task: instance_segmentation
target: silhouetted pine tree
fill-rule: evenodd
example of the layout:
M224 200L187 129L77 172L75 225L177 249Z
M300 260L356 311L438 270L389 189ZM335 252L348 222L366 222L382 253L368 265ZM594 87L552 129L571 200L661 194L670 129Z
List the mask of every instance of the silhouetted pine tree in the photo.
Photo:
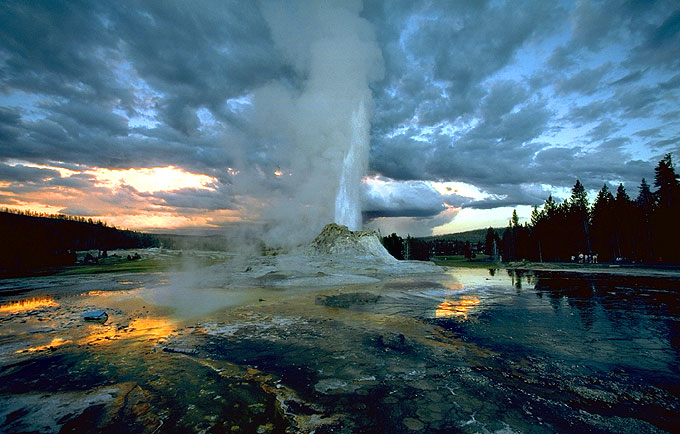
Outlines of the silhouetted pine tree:
M615 231L616 253L615 257L633 259L633 248L635 241L634 221L635 215L634 205L627 193L624 186L620 183L618 187L614 203L614 210L613 215Z
M599 257L603 260L609 261L616 257L617 246L616 243L616 231L614 211L614 204L615 200L605 183L599 192L592 207L592 244L593 252L598 253Z
M548 231L548 220L545 208L543 210L539 210L537 206L534 206L531 216L530 234L535 256L530 253L530 259L538 260L539 262L543 262L543 248L545 243L546 235Z
M534 207L530 224L520 225L515 211L502 239L502 249L505 260L527 259L550 261L566 261L571 255L596 253L605 261L621 258L634 261L649 261L680 262L680 178L675 171L671 154L666 154L655 169L655 183L656 191L652 192L647 181L643 178L639 187L639 194L634 202L630 199L623 184L619 184L614 198L606 183L599 192L593 206L589 207L587 194L579 179L575 182L570 198L558 205L550 194L541 209Z
M679 195L680 185L678 181L678 176L675 172L671 154L666 154L664 158L660 160L655 170L655 185L657 189L654 193L657 205L652 221L654 230L653 233L653 240L656 247L655 249L660 261L677 261L680 257L678 253L678 244L680 241L680 228L677 218L679 214L680 206Z
M393 234L382 238L383 244L386 249L391 255L397 259L402 260L404 259L403 252L403 239L395 233L391 233Z
M571 243L565 243L571 245L573 254L579 252L586 253L591 252L590 237L590 218L588 198L584 187L578 179L572 189L572 193L568 201L567 222L566 232Z
M643 177L639 189L639 193L636 202L636 212L634 217L635 235L638 241L636 244L636 259L646 261L651 261L655 258L651 226L652 217L655 207L654 197L646 181Z

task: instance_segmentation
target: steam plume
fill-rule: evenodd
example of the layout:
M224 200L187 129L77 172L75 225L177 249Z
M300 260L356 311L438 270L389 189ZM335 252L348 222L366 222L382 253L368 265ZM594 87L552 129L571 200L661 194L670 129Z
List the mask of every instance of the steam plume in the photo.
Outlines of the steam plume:
M278 181L281 195L262 216L274 223L267 241L285 245L308 241L327 223L334 221L357 230L361 225L361 213L359 201L359 186L367 166L372 95L369 84L383 75L383 61L371 24L359 16L362 8L361 2L343 0L262 2L261 8L276 46L294 72L289 81L273 82L255 91L253 97L256 124L268 144L268 151L274 154L281 171Z

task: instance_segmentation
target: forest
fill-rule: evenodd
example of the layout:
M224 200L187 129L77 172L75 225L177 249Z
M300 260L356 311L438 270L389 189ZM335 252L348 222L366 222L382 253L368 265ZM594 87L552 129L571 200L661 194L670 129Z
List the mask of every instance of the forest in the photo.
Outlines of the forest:
M655 168L653 190L645 178L641 180L636 197L632 198L621 183L613 193L605 183L591 205L586 191L581 181L577 179L571 191L570 197L559 203L550 194L541 207L535 206L529 222L521 224L515 210L506 229L488 228L484 243L457 242L445 242L441 239L424 240L413 238L402 239L395 234L383 238L384 246L397 258L428 260L431 256L445 254L457 254L471 257L476 253L484 253L502 261L515 261L520 260L560 262L578 261L579 255L585 255L590 261L632 263L680 263L680 183L670 154L666 154ZM448 246L449 251L444 251L442 245Z
M29 273L42 267L71 265L76 262L76 251L81 250L99 249L103 251L121 248L141 248L154 246L159 242L152 235L126 230L120 230L101 221L65 215L51 215L5 209L0 211L0 275L4 276Z
M549 195L541 209L534 207L530 222L520 225L515 211L499 243L501 253L505 260L527 259L537 261L570 261L581 254L597 256L598 261L611 262L665 262L680 263L680 184L673 163L671 154L667 154L654 169L654 191L645 179L641 179L636 198L632 199L621 183L613 194L605 183L599 191L591 206L581 181L577 180L568 199L559 204Z

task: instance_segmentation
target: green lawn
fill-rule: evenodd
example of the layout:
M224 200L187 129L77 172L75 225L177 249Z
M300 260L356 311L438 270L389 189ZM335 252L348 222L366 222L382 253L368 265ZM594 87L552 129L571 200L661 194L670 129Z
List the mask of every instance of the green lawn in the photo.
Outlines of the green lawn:
M136 260L128 260L122 257L111 257L100 260L98 264L78 265L64 267L55 274L60 275L71 275L92 274L109 273L113 272L122 273L133 273L156 272L171 270L181 270L190 266L192 268L201 268L222 262L225 259L203 258L185 258L176 256L174 257L152 258L144 258Z
M443 256L436 256L430 259L438 265L447 266L480 268L497 267L499 262L490 259L488 255L479 254L474 258L467 260L463 255Z

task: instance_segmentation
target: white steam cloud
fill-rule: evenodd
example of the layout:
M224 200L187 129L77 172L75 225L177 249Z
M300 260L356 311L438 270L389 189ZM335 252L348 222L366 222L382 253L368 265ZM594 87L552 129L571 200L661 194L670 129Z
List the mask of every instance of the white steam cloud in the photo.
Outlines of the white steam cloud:
M281 194L263 212L262 218L272 223L266 241L273 244L290 245L311 240L328 222L335 221L356 230L361 227L360 183L367 167L372 94L368 84L383 77L383 60L371 24L360 16L362 1L335 0L317 1L263 1L260 6L276 46L294 72L292 80L272 82L252 93L255 127L267 145L268 154L274 155L279 168L276 181Z

